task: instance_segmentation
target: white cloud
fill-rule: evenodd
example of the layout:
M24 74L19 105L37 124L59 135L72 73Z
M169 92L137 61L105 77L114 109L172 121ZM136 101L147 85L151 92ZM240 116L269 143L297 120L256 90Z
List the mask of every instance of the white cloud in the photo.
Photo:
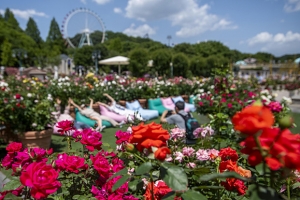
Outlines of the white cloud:
M86 0L80 0L80 2L83 2L81 3L86 4Z
M291 31L289 31L285 34L281 33L277 33L277 34L273 36L273 35L267 32L263 32L258 34L252 38L251 37L248 41L248 43L250 46L255 45L261 43L275 43L280 44L294 42L300 41L300 33L294 33Z
M194 36L202 33L208 31L212 31L222 29L234 29L238 27L234 25L233 26L231 22L216 15L208 13L210 6L206 4L200 7L196 2L196 0L177 0L176 3L172 3L166 4L166 0L129 0L126 9L126 16L130 18L134 18L143 21L155 20L159 20L163 19L170 20L173 26L178 26L181 28L176 33L177 36L185 37Z
M112 0L92 0L98 4L103 5L101 4L105 4L111 1Z
M29 17L39 16L40 17L49 17L49 16L42 12L38 12L32 9L27 10L11 9L9 10L16 16L14 17L19 17L27 20L28 18L29 20ZM0 13L4 14L2 13L6 12L4 10L0 10Z
M300 40L300 33L293 33L292 31L288 31L286 34L282 33L278 33L274 35L267 32L263 32L258 34L252 38L248 39L247 42L249 46L253 46L260 47L260 51L272 52L280 54L284 54L293 53L299 52Z
M122 13L122 9L120 8L114 8L114 13Z
M148 25L146 24L140 25L142 26L135 27L135 24L131 24L131 26L123 31L123 33L131 36L138 37L136 36L142 37L146 35L146 34L151 35L152 35L156 33L155 30Z
M300 11L300 0L285 0L287 1L284 6L284 10L287 12L293 12Z
M248 40L248 44L251 46L252 45L254 45L258 43L262 43L271 42L273 38L272 34L271 34L267 32L262 32L258 34L255 37L251 38Z

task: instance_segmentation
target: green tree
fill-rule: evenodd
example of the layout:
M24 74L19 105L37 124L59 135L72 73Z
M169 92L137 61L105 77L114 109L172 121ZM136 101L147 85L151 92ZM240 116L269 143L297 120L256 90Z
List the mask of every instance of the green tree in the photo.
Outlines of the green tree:
M77 67L79 65L86 66L94 66L94 61L92 59L92 55L94 48L95 47L89 46L82 46L84 47L80 48L77 49L73 59L74 63ZM101 56L102 58L102 55Z
M197 54L197 52L195 50L195 46L191 44L187 43L182 43L175 45L174 48L173 48L176 53L183 53L189 56L193 56Z
M54 17L51 21L50 27L47 38L46 39L46 43L50 48L54 48L54 47L59 50L59 54L65 53L66 51L65 42L60 31L59 26Z
M207 66L206 59L200 56L196 56L191 59L190 66L190 70L194 77L195 76L202 76L206 77L209 76L210 71Z
M6 41L11 44L11 49L13 50L20 49L27 52L29 58L28 58L24 60L24 57L22 63L26 66L30 57L32 57L36 51L36 45L32 38L31 38L22 31L19 30L14 27L6 21L4 20L0 20L0 54L2 54L2 46L4 42L4 40L8 40ZM18 59L12 59L16 62L11 65L14 66L18 66ZM0 56L0 60L2 59Z
M257 63L269 63L271 59L273 59L271 60L275 59L275 56L269 53L265 52L258 52L252 56L257 60Z
M187 77L189 68L189 61L186 55L182 53L178 53L176 54L175 54L172 61L173 65L173 76L180 76Z
M153 66L154 70L158 73L156 74L160 76L164 75L168 75L171 74L167 72L170 72L170 65L172 58L170 51L167 49L160 49L158 50L157 50L152 53Z
M129 54L130 62L129 66L129 70L131 71L133 76L139 77L147 73L149 69L149 67L147 67L149 58L149 53L147 49L143 48L139 48L132 50Z
M109 42L108 49L114 51L121 53L122 53L123 49L122 43L120 38L115 38L110 41Z
M195 44L195 49L198 54L206 58L213 55L222 55L226 57L229 57L230 55L230 49L226 46L221 43L222 42L214 41L209 41L205 42L202 42Z
M40 35L40 32L35 21L30 17L27 23L27 24L26 28L25 33L29 36L35 41L39 48L43 47L42 46L43 41Z
M123 52L125 53L129 53L131 51L136 48L138 48L139 44L135 42L129 41L122 41Z
M12 44L6 39L5 39L1 46L1 65L8 66L13 66L15 62L13 58L12 57Z
M8 22L9 25L13 28L14 28L19 31L23 31L22 30L19 25L19 24L14 15L13 12L12 13L8 7L5 11L4 16L5 21Z

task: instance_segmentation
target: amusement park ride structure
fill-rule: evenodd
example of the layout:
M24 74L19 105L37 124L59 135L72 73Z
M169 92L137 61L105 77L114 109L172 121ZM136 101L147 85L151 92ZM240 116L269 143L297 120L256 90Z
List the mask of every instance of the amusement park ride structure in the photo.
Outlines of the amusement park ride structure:
M98 14L89 9L85 8L77 8L79 9L74 9L68 13L64 19L63 23L61 27L63 36L67 42L70 47L75 48L80 48L85 45L89 45L89 46L93 45L93 42L90 36L92 32L98 31L102 32L101 44L105 41L105 27L104 23L100 17L99 18ZM81 34L81 37L79 42L78 43L78 47L69 37L73 37L77 34Z

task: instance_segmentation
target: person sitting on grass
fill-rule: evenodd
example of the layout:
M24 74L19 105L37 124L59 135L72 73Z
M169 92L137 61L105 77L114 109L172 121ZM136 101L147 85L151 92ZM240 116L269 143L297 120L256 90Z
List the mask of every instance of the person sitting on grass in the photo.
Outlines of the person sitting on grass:
M116 102L111 96L106 93L102 94L108 98L110 102L107 104L101 102L97 102L98 104L103 106L110 110L111 111L123 116L125 116L129 122L133 122L134 118L136 118L141 121L144 121L140 114L139 115L138 111L134 111L126 108L116 103Z
M112 119L112 118L105 116L101 115L94 110L93 111L92 105L93 107L93 99L89 98L90 100L90 106L88 107L84 104L83 104L80 106L74 103L74 102L70 97L70 103L75 107L76 107L81 114L91 119L96 121L97 125L96 131L101 131L107 126L102 126L102 120L105 120L111 123L113 127L118 126L122 126L125 122L123 121L119 123Z
M161 117L160 120L161 123L175 124L178 128L185 130L186 130L185 121L181 115L180 117L180 114L184 116L188 114L185 110L184 112L185 104L183 101L179 101L175 103L175 111L166 110L163 112ZM168 116L166 115L171 114Z

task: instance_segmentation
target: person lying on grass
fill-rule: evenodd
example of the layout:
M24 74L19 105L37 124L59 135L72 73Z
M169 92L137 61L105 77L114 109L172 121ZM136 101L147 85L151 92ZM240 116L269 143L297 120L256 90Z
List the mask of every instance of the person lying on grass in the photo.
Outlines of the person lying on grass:
M101 102L97 102L98 104L103 106L110 110L111 111L123 116L124 116L129 120L127 121L131 122L136 118L141 121L144 121L140 114L136 111L128 109L116 103L116 102L111 96L106 93L102 94L108 98L110 102L107 104Z
M70 103L75 107L76 107L81 114L91 119L96 121L97 125L96 131L101 131L106 127L102 125L102 120L105 120L111 123L114 127L117 126L122 126L125 122L123 121L119 123L112 119L112 118L105 116L101 115L92 108L93 104L93 99L89 98L90 100L90 104L88 108L85 104L83 104L80 106L78 106L70 97Z

